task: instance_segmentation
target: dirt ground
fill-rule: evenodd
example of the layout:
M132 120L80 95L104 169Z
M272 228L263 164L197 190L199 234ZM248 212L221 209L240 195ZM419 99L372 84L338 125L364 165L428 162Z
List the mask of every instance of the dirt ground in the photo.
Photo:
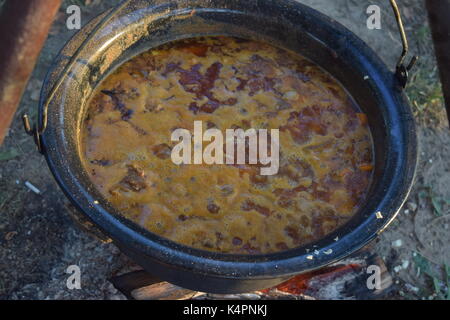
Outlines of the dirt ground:
M51 176L43 157L38 154L31 138L24 133L19 115L26 112L32 116L36 116L39 93L46 71L55 55L74 32L65 27L65 8L70 4L81 5L83 25L93 17L119 1L79 0L66 0L53 26L5 142L0 149L0 299L124 299L107 280L112 276L134 267L132 263L112 244L103 244L78 230L68 214L67 202ZM379 255L383 257L395 282L394 290L389 299L446 299L450 258L449 242L450 204L450 134L447 125L440 86L423 1L419 0L400 0L411 51L421 57L407 90L418 124L420 147L420 165L412 193L393 224L380 236L375 247ZM388 1L348 0L302 0L300 1L336 19L358 35L374 49L388 65L393 68L401 51L401 44L394 19ZM382 7L382 30L370 30L366 28L366 9L372 2ZM66 286L66 267L74 264L80 266L82 273L82 290L68 290ZM24 185L28 180L42 192L39 196Z

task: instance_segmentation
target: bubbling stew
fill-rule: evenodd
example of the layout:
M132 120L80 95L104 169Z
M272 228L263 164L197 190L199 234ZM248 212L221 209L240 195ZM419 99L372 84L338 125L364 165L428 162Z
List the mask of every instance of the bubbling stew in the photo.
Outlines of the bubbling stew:
M109 203L126 217L153 233L182 244L195 248L226 253L251 254L270 253L294 248L322 238L348 221L356 212L363 201L370 184L373 167L373 147L366 115L360 111L349 95L336 80L312 62L298 55L264 43L228 37L206 37L176 41L140 54L122 65L105 79L94 92L86 110L81 130L80 147L81 158L91 181ZM171 134L181 128L194 132L195 121L201 121L204 130L214 128L225 133L227 129L279 130L279 168L274 175L261 175L263 165L251 163L175 164L171 155L179 141L172 141Z

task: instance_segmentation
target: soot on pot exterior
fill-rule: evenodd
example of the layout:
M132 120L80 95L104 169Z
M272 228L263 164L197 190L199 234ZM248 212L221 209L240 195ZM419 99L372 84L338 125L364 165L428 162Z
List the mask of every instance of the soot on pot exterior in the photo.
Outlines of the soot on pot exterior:
M56 58L44 84L39 111L42 121L44 102L54 84L64 76L63 82L48 106L47 129L42 133L41 144L49 166L61 188L78 209L117 244L124 252L152 274L162 279L192 290L221 293L243 292L274 286L296 274L319 268L343 258L361 248L378 235L394 218L409 192L414 176L417 158L417 144L413 117L398 80L367 45L342 26L316 11L297 2L289 0L224 0L154 1L132 0L89 40L79 53L75 63L64 74L64 67L102 17L94 19L70 40ZM96 85L120 64L143 51L174 40L207 35L224 35L263 41L301 54L323 68L340 81L367 115L375 146L375 160L374 179L365 204L351 221L341 228L320 241L298 248L273 254L257 255L239 255L208 252L183 246L154 235L125 219L106 202L91 183L82 166L79 155L79 133L87 102Z

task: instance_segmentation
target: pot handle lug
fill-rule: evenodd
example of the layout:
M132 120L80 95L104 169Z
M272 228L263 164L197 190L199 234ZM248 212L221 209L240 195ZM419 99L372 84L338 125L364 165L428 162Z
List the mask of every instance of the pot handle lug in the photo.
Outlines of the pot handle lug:
M409 72L418 60L418 56L416 55L412 57L408 65L405 65L404 62L408 53L409 49L408 41L405 32L401 16L400 11L397 4L395 0L390 0L391 5L394 13L399 30L402 42L403 49L400 57L397 63L395 75L399 81L402 88L405 88L408 81Z
M34 141L40 153L43 154L43 151L41 141L41 136L38 129L35 127L31 128L31 127L28 115L23 113L22 118L24 129L26 133L34 138Z

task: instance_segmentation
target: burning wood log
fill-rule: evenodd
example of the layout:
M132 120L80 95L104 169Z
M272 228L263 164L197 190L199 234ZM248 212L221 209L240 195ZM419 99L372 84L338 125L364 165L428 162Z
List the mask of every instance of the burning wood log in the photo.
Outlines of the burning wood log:
M359 299L364 300L381 298L388 293L392 286L393 281L381 257L366 249L346 259L324 268L299 275L273 288L251 293L237 294L230 295L201 293L182 288L167 282L163 282L142 270L129 273L115 277L110 280L117 289L130 299L143 300L150 300L154 299L165 300L210 299L224 300L231 299L253 300L258 299L302 299L325 300L348 300ZM378 277L376 285L372 285L371 277Z

